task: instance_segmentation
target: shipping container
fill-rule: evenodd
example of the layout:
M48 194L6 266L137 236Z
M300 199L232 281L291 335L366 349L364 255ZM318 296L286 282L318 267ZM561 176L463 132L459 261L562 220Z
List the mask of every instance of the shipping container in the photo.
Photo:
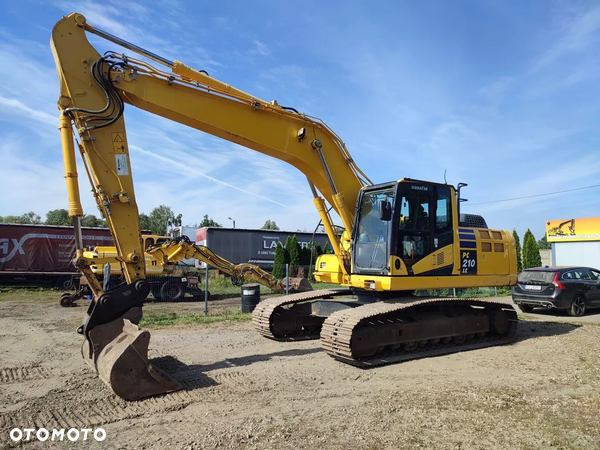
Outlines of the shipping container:
M79 275L72 263L75 254L74 227L61 226L18 224L0 224L0 285L9 286L21 285L38 286L54 286L63 289L73 289L78 283ZM114 242L109 230L101 228L88 228L82 227L83 243L86 248L97 246L113 246Z
M325 233L314 233L302 232L245 229L233 228L205 227L197 230L196 235L196 244L205 246L218 255L235 264L244 263L250 263L270 271L273 267L276 246L279 241L283 247L288 237L295 235L302 249L308 247L312 240L323 248L330 241ZM205 266L199 263L200 268Z

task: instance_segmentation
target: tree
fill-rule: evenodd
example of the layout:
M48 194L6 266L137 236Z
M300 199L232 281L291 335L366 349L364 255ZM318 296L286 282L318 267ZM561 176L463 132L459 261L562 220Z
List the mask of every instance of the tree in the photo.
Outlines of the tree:
M261 229L268 230L279 230L281 229L277 226L275 221L270 220L266 220L264 224Z
M305 276L308 278L311 274L319 254L319 250L313 241L311 240L306 247L301 248L300 253L300 266L305 268Z
M308 246L301 248L300 253L300 265L303 266L310 266L312 265L311 258L311 251L314 247L314 245L313 241L310 241L308 245ZM316 255L316 252L312 252L315 253Z
M345 230L345 228L334 224L333 227L334 232L339 236L341 236ZM316 231L319 233L327 233L326 229L324 225L319 225Z
M46 219L45 224L47 225L68 226L72 225L72 218L70 218L67 209L56 209L49 211L46 215Z
M205 214L203 219L197 226L197 228L210 227L221 227L223 226L219 223L218 223L212 219L211 220L207 214Z
M7 216L3 217L3 223L24 224L41 224L42 222L40 216L36 214L32 211L24 214L20 216Z
M288 235L288 238L287 236L284 246L285 251L286 249L286 258L285 263L288 264L290 263L290 251L292 243L292 237Z
M24 214L20 217L25 221L23 223L37 224L41 224L42 223L41 218L40 216L36 214L32 211L29 212Z
M324 247L323 250L323 254L332 254L333 252L330 246L329 242L327 242Z
M551 249L551 244L547 241L547 237L545 234L541 239L537 241L538 247L540 249Z
M297 239L296 235L292 235L294 236L290 239L289 252L290 272L290 276L297 276L298 268L300 264L300 255L301 249Z
M95 215L91 214L85 214L81 220L81 225L85 227L93 227L106 228L107 226L106 221L100 218L97 218Z
M541 258L538 246L536 241L532 232L528 229L524 235L523 250L523 269L541 266Z
M151 231L152 227L152 223L150 217L147 215L143 213L139 214L139 218L141 230L146 231Z
M275 278L281 279L285 278L286 251L285 249L280 242L277 242L275 252L273 269L272 274Z
M516 244L517 264L517 273L521 272L523 268L522 259L522 255L520 241L518 234L514 228L513 230L513 236Z
M181 223L182 215L175 216L171 208L165 205L161 205L153 209L148 217L149 219L147 224L150 231L156 235L166 235L170 226L179 226ZM141 216L140 221L141 223Z

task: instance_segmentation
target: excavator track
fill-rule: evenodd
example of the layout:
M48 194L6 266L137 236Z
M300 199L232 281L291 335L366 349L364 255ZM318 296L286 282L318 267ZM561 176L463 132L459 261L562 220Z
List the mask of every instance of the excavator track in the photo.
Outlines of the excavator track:
M302 303L304 302L327 299L339 296L352 295L351 289L330 289L304 292L278 297L273 297L262 301L255 307L252 317L252 322L256 330L264 336L274 340L285 341L318 339L322 323L324 318L312 317L310 303Z
M517 315L512 306L501 302L476 299L450 299L429 298L418 300L409 299L405 302L380 302L335 312L324 321L320 337L324 350L336 360L360 367L370 367L402 362L409 360L442 355L450 353L510 343L515 339L518 325Z

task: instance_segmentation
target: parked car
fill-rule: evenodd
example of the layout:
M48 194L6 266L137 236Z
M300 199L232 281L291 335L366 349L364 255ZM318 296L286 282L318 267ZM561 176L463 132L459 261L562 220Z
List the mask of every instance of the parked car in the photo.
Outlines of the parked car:
M560 310L566 310L570 316L583 316L588 309L600 308L600 270L586 267L541 267L523 270L518 276L518 282L512 289L512 299L523 312L530 312L537 307Z

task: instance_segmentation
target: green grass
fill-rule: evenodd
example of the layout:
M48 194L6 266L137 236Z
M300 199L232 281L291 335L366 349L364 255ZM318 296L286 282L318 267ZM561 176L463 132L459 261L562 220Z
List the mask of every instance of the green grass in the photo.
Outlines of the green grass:
M232 297L241 295L241 286L236 286L232 284L230 279L224 276L217 277L209 277L209 285L208 289L212 296ZM315 290L322 289L340 288L339 285L331 283L321 283L313 282L311 284ZM260 285L260 291L261 295L266 294L271 294L274 292L264 285ZM205 281L203 276L202 276L200 288L204 291L205 285ZM257 283L253 280L248 280L247 283Z
M537 317L526 313L521 313L520 310L519 311L517 307L517 311L518 317L520 320L532 321L536 321L537 319Z
M482 287L476 288L458 288L455 290L457 298L473 298L492 297L496 295L493 287ZM417 290L417 295L426 296L451 297L455 295L453 289L431 289L429 290ZM497 296L511 296L511 291L510 287L497 287Z
M240 308L231 308L214 315L183 314L179 315L176 313L162 313L154 314L151 312L146 312L142 320L139 325L142 327L150 327L148 328L180 325L201 324L208 324L218 322L242 322L251 320L251 313L242 313Z
M59 302L62 291L56 289L46 288L16 287L0 287L0 302L5 301L34 302L38 303Z
M241 295L241 286L233 285L230 278L223 276L217 277L209 277L209 282L208 289L211 295L232 296L236 295L239 296ZM260 285L260 293L263 294L271 293L271 290L267 286ZM203 291L205 287L205 280L203 275L202 277L200 286ZM255 283L255 281L250 280L246 283Z
M311 284L314 290L327 289L343 288L344 287L334 283L328 283L312 282Z
M0 302L5 301L18 301L44 303L55 302L59 302L62 291L58 289L45 288L17 287L0 287ZM209 291L213 299L234 298L241 296L241 287L233 285L230 279L223 276L209 278ZM494 296L493 288L471 288L469 289L457 289L457 297L475 297ZM342 286L332 283L322 283L312 282L312 286L315 290L340 288ZM452 289L441 290L421 291L424 295L452 296ZM271 295L275 294L267 287L260 284L260 296ZM498 296L510 295L510 290L507 288L498 288ZM201 289L204 289L204 280L202 278Z

